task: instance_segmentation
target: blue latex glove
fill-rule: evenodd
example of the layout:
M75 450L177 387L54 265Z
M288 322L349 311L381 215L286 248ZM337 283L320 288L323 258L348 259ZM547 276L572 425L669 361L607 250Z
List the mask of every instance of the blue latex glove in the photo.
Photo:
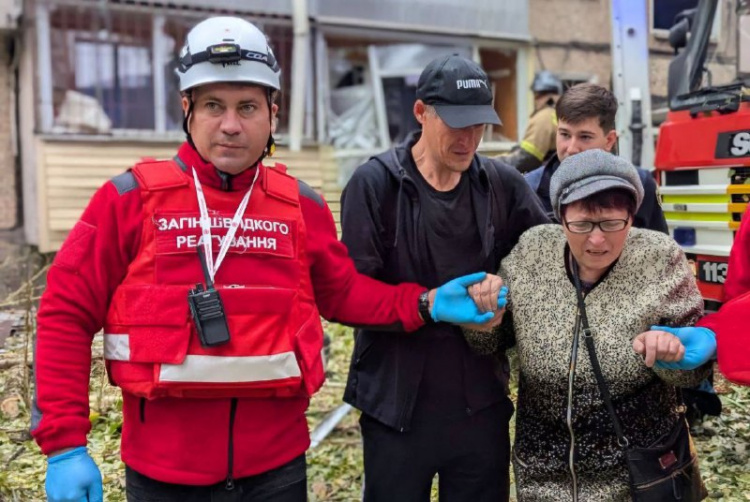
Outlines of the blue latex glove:
M431 316L435 322L441 321L456 324L464 324L469 323L482 324L495 317L493 312L481 313L469 294L468 287L483 280L486 276L485 271L456 278L437 288L431 312ZM503 308L506 303L507 287L505 293L501 293L498 298L498 308Z
M46 491L49 502L103 502L103 494L101 473L93 460L88 454L85 447L78 447L48 459L48 463L45 486Z
M678 370L691 370L700 367L714 357L716 352L716 336L714 332L707 328L701 327L680 327L676 328L663 326L652 326L650 330L668 332L678 337L685 348L685 354L682 360L678 362L670 362L656 361L655 366L665 369Z
M498 309L502 309L506 307L507 303L507 296L508 290L507 286L502 286L500 292L499 291L498 304Z

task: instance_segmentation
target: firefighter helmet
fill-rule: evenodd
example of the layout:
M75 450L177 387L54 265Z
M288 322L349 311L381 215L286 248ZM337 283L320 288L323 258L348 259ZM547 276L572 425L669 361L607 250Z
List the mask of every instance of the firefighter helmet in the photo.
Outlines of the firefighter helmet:
M536 73L531 88L531 90L536 93L549 93L562 94L563 88L562 83L559 78L549 71L543 70Z

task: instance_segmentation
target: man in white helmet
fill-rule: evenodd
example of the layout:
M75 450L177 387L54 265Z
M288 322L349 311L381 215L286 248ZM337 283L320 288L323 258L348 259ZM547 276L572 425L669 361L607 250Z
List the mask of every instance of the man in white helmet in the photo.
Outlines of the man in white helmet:
M310 442L304 411L325 377L320 356L323 335L319 316L349 324L391 326L400 331L414 331L429 319L456 323L489 321L495 313L479 311L465 289L478 281L485 295L500 304L499 279L482 273L461 277L431 291L416 284L388 285L358 274L337 237L333 219L325 201L307 185L286 174L284 167L268 168L260 162L273 152L274 97L279 90L279 67L262 31L242 19L216 16L191 29L181 55L179 71L187 139L172 160L142 162L99 188L54 260L39 311L35 367L36 391L32 434L49 459L45 485L49 501L102 501L102 476L86 449L86 436L90 428L88 392L92 337L102 328L109 379L123 390L122 459L126 465L127 496L129 501L306 501L305 452Z

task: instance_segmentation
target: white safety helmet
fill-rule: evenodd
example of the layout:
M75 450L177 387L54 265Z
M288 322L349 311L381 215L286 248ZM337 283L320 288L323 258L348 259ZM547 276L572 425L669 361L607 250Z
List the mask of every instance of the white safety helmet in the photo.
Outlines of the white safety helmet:
M177 71L180 81L180 91L186 91L201 85L220 82L234 82L255 84L280 91L280 68L263 32L248 21L235 17L212 17L201 22L191 29L187 36L185 44L181 51Z

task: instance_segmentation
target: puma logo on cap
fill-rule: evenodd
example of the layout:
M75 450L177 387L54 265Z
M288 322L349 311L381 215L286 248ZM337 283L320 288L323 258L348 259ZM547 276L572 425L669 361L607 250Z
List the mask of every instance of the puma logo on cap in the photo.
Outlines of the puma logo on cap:
M457 89L465 89L480 88L483 86L487 89L487 84L484 80L478 79L467 79L463 80L456 80Z

